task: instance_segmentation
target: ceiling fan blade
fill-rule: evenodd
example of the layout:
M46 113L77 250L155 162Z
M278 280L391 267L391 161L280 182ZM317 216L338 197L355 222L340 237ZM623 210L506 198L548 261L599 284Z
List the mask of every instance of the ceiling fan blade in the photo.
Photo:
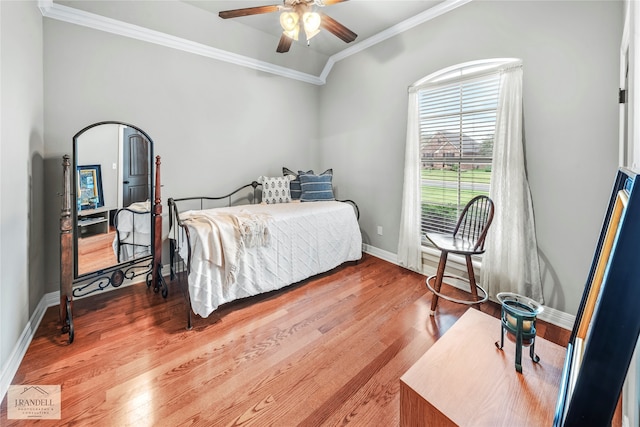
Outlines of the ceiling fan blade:
M224 19L240 17L245 16L275 12L279 11L281 7L280 5L269 5L265 6L262 6L246 8L232 10L222 11L219 12L219 17Z
M276 51L279 53L284 53L288 52L291 46L293 39L292 39L284 34L282 34Z
M321 22L320 27L330 32L347 43L351 42L357 38L357 34L352 31L329 16L325 14L321 14Z

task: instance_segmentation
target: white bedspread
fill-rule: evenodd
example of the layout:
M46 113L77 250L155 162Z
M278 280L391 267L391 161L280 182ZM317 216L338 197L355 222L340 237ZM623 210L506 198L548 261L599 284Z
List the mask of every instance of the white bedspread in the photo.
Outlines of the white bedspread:
M120 262L151 254L151 203L148 201L133 203L126 208L132 210L119 210L117 213L117 232L112 244L115 255L118 257L118 233L123 244L120 248Z
M138 233L142 233L151 234L151 222L149 218L151 210L151 204L149 200L146 201L133 203L126 208L130 210L121 210L117 212L118 218L118 230L122 232L129 232L134 231ZM137 215L130 211L132 211L142 214L149 214L147 215Z
M191 227L190 236L195 231L194 246L194 253L199 252L199 259L205 260L216 266L224 269L224 279L226 285L231 285L236 281L240 262L246 248L251 247L268 245L269 239L268 224L272 217L264 213L253 213L243 209L234 213L224 212L214 209L202 211L192 211L184 212L181 216L182 220Z
M212 245L207 236L213 227L205 221L186 221L192 243L192 264L188 280L192 309L198 315L206 317L220 305L234 300L278 289L332 269L345 262L359 260L362 255L362 239L357 220L352 206L343 202L329 201L321 202L248 205L199 211L187 211L180 214L182 219L204 214L209 216L232 215L244 216L256 214L265 216L268 239L260 244L242 244L237 254L237 273L234 280L227 280L228 266L221 258L220 253L211 253L212 250L221 250L216 244ZM180 257L187 259L187 243L181 242L180 247Z

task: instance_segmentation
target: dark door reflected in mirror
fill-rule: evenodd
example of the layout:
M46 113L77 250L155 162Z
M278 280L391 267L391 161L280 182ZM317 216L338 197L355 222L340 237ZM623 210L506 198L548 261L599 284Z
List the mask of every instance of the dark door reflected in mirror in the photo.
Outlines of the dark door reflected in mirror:
M103 122L86 128L74 136L74 181L75 193L74 238L75 278L125 262L151 255L151 237L152 221L150 197L153 191L151 187L152 153L152 143L147 134L134 126L115 122Z
M126 126L123 130L124 137L123 162L123 206L128 206L133 203L149 199L149 144L145 137L136 130Z

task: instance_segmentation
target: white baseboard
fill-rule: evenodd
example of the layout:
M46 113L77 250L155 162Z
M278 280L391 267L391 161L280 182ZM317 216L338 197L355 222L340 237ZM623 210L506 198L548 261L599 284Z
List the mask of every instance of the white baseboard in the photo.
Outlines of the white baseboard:
M540 314L539 319L568 330L572 330L575 320L575 316L547 306L545 306L544 311ZM365 244L363 244L363 250L364 252L394 264L399 265L396 254ZM460 267L460 272L466 273L466 267ZM468 290L466 289L456 285L458 284L453 283L454 286L459 287L463 290Z
M60 302L56 299L53 304L50 303L53 297L55 299L55 293L47 294L42 297L23 330L17 342L6 363L2 368L0 376L0 400L4 399L10 385L34 336L47 308Z
M540 320L547 322L571 331L573 328L575 321L575 316L547 306L545 306L543 312L539 316Z
M59 290L54 292L48 293L43 296L47 308L50 307L59 305L60 299L60 294Z
M382 259L396 265L399 265L397 258L397 254L392 253L372 246L367 244L363 244L363 251L378 258Z

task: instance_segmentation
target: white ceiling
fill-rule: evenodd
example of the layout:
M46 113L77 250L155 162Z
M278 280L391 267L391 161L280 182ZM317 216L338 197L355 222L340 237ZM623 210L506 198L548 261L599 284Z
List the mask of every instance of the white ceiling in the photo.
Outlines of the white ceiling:
M304 36L294 43L288 53L277 53L276 48L281 35L278 12L222 20L218 15L219 11L267 5L282 4L277 0L170 0L129 0L125 1L101 0L38 0L43 16L149 42L315 84L322 85L336 62L467 3L472 0L352 0L323 7L322 12L330 16L357 34L356 40L348 44L325 30L313 38L308 47Z

